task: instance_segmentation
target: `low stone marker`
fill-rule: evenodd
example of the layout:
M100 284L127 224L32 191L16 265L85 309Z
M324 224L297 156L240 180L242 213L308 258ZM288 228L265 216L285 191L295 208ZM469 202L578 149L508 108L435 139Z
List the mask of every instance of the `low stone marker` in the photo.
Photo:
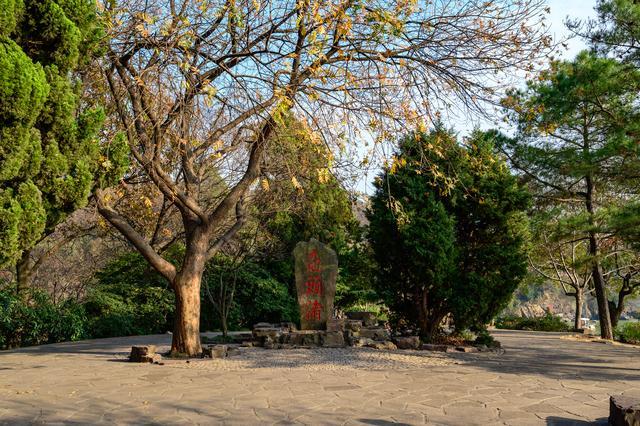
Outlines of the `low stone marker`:
M610 404L609 425L614 426L640 426L640 400L621 395L620 395L610 397Z
M296 286L301 318L301 330L325 330L329 319L332 318L338 268L337 254L331 249L314 238L307 242L299 242L293 252L295 263L295 272Z

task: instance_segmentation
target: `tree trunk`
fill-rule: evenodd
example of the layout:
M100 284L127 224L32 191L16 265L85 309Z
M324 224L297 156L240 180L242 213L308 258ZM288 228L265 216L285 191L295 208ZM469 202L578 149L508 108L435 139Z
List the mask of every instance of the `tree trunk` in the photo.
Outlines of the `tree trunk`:
M611 325L606 287L599 258L599 250L598 243L595 231L589 230L589 251L592 261L592 275L598 307L598 314L601 331L601 338L609 340L613 340L613 333ZM587 175L585 179L586 189L585 205L589 216L589 221L592 228L595 224L594 219L595 212L593 203L595 190L595 185L591 175Z
M171 352L172 356L187 356L191 357L198 356L202 352L200 336L201 283L205 264L208 246L208 239L206 230L195 227L187 231L187 246L185 252L185 257L180 271L176 276L173 283L174 291L176 298L176 310Z
M616 328L623 311L624 311L624 306L625 297L632 292L627 292L625 286L623 286L618 295L618 302L617 304L609 300L609 305L612 330Z
M613 332L609 310L609 307L605 283L599 260L597 258L598 251L595 237L592 233L590 236L590 253L593 258L593 280L598 307L598 314L601 332L602 339L613 340Z
M30 284L31 272L31 264L30 260L31 250L24 250L21 257L18 261L16 265L16 294L20 295L28 288Z
M428 294L427 290L416 290L416 293L414 297L418 314L418 325L420 332L420 337L425 341L431 341L438 334L440 323L445 316L434 312L433 307L430 307L428 301Z
M414 298L414 302L416 306L416 310L418 315L418 327L420 330L420 335L428 341L431 337L428 332L429 328L429 323L427 309L427 294L425 290L415 289Z
M583 307L583 295L580 290L576 289L575 298L575 310L574 329L576 331L583 328L581 320Z
M223 315L221 319L222 329L222 334L225 339L226 339L228 335L227 314Z
M174 327L171 351L172 356L198 356L201 352L201 346L199 329L200 325L200 295L201 275L193 274L188 274L184 275L180 274L176 279L175 287L176 307Z

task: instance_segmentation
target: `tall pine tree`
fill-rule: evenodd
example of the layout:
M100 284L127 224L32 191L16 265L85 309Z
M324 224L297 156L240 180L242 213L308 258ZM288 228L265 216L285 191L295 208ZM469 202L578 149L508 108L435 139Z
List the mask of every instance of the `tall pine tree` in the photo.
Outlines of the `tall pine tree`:
M610 226L614 207L637 199L638 172L640 165L637 138L640 129L639 124L638 95L640 87L640 74L634 66L611 59L598 57L588 52L581 52L574 61L556 61L535 80L529 82L526 90L512 92L504 101L510 120L519 127L515 139L502 139L502 148L515 168L521 170L535 188L539 200L547 204L566 206L565 233L579 232L582 239L588 242L591 260L592 278L597 296L602 338L612 339L613 335L610 318L605 275L603 271L602 259L605 254L606 239L611 238Z

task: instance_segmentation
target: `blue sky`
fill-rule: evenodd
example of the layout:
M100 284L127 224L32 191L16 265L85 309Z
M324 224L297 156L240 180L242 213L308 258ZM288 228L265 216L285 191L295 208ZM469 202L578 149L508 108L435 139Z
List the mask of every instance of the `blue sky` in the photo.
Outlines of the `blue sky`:
M564 21L568 16L573 19L577 18L584 20L591 18L595 18L596 15L594 9L596 2L595 0L548 0L547 3L551 10L549 22L551 26L551 31L556 39L562 39L570 36L570 33L564 25ZM562 57L569 59L575 56L578 52L586 47L585 43L577 37L568 41L569 49Z

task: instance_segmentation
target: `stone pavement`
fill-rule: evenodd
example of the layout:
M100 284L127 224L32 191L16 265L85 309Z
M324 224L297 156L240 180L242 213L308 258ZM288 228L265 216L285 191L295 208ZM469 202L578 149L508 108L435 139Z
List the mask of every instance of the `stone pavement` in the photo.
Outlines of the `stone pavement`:
M504 354L473 353L445 354L415 351L386 352L369 349L280 350L248 349L238 358L216 361L168 361L165 365L133 364L123 361L131 344L168 345L170 335L107 339L42 346L0 353L0 424L259 424L338 424L383 425L398 424L487 425L567 425L606 424L609 395L623 393L640 398L640 348L570 340L554 333L495 331L505 350Z

